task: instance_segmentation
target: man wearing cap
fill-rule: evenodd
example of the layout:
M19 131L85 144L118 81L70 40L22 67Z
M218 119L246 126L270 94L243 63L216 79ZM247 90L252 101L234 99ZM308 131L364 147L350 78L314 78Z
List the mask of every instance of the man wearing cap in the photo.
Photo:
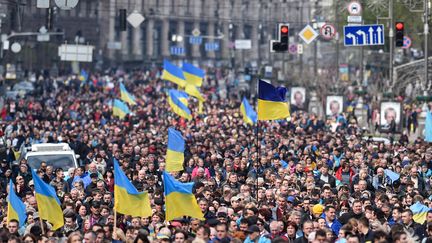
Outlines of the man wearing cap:
M247 230L246 232L248 235L244 242L245 243L270 243L271 241L271 240L265 237L260 236L260 230L258 226L256 225L251 225Z

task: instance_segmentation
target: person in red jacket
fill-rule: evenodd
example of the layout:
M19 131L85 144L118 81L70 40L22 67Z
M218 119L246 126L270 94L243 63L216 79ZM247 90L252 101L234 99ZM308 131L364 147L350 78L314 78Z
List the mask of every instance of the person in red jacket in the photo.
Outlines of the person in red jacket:
M353 169L350 166L349 162L345 162L341 167L340 166L336 172L335 177L342 183L340 184L351 185L353 177L354 177L355 173Z

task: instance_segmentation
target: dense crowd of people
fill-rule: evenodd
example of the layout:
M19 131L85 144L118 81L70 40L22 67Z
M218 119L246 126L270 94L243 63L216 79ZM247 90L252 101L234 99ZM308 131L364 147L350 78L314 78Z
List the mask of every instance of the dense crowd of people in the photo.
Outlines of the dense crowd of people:
M420 138L414 141L396 140L392 143L380 143L364 137L364 131L357 125L353 110L329 119L302 111L293 112L290 118L284 121L260 122L258 126L245 125L239 109L242 96L236 92L229 92L227 97L220 97L217 81L207 80L202 90L206 97L203 114L198 114L197 102L189 102L194 118L189 121L180 118L169 109L166 92L173 84L159 79L157 72L136 72L129 75L94 76L84 85L76 77L57 83L23 99L7 100L1 112L5 149L0 162L1 220L0 238L2 242L245 242L350 242L432 242L432 211L427 212L426 221L421 224L413 221L414 213L409 207L419 202L431 208L432 148ZM167 130L171 126L182 132L186 142L184 170L174 174L182 182L194 182L194 194L206 220L185 217L165 222L163 190L161 175L166 165ZM114 227L113 199L114 186L113 161L117 161L138 191L147 191L151 199L152 217L142 218L117 214L117 228ZM78 168L69 168L65 176L64 168L57 168L55 164L41 163L39 168L30 168L20 152L33 144L66 142L80 156ZM35 169L41 178L55 188L62 205L65 225L54 232L48 222L40 221L30 169ZM22 228L17 220L7 221L7 189L10 178L14 181L16 193L26 204L27 220ZM129 91L136 97L137 105L130 108L133 113L122 119L112 116L112 99L119 97L118 82L123 82Z

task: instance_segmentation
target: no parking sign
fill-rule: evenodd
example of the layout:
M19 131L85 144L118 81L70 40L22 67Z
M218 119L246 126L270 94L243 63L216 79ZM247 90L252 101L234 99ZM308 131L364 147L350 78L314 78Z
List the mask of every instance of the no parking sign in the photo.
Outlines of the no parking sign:
M402 48L405 49L407 49L411 47L412 43L411 37L410 39L408 36L404 36L403 39L403 44Z

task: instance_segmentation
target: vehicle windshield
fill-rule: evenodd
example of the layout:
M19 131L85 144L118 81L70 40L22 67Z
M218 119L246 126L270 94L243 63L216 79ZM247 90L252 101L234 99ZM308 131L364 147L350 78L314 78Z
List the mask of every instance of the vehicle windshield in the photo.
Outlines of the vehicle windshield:
M66 171L70 168L75 168L75 165L73 155L69 154L56 154L54 155L29 155L27 158L29 166L34 169L39 169L42 161L46 162L48 166L53 166L54 169L61 168L65 171Z

